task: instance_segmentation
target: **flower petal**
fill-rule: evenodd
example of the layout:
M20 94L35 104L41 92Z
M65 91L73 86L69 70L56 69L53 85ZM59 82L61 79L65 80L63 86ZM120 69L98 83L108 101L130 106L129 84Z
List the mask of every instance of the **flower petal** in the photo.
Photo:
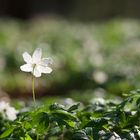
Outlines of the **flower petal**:
M45 66L49 66L48 65L53 63L53 60L50 58L43 58L41 61L41 65Z
M18 111L16 110L14 110L16 109L12 107L8 107L6 110L6 112L5 112L8 120L14 121L17 117L16 114L17 116Z
M33 62L36 63L40 61L41 59L42 53L42 49L41 48L37 48L34 52L32 58L33 58Z
M26 52L25 51L22 55L25 62L30 63L32 62L32 58L31 58L30 54L29 54Z
M41 72L42 71L38 70L37 66L36 66L33 71L33 75L36 77L40 77L41 76Z
M3 112L7 107L8 109L9 105L8 103L4 101L0 101L0 112Z
M33 70L33 68L31 64L25 64L21 66L20 65L20 69L25 72L32 72Z
M53 70L49 67L39 65L38 67L37 65L37 69L42 73L46 73L45 74L53 72L51 71Z

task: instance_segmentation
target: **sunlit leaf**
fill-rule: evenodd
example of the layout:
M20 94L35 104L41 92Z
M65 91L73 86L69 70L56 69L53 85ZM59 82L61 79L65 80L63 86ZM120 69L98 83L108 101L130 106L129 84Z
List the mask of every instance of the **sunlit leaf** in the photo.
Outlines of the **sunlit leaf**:
M14 128L12 127L9 128L0 135L0 138L4 138L7 137L13 132Z

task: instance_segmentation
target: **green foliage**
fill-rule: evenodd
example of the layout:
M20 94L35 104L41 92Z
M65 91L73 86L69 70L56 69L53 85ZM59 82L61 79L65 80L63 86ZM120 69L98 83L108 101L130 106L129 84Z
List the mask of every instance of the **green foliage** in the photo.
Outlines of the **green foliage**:
M53 140L51 139L58 140L98 140L121 139L129 139L127 140L136 139L140 139L140 90L137 90L125 95L126 99L120 103L116 103L107 99L104 104L97 102L79 108L79 103L71 106L67 108L60 104L56 103L53 104L48 107L45 105L39 106L35 109L30 107L28 111L19 113L17 118L15 121L11 122L7 120L1 119L0 122L2 124L0 130L0 139L6 139L10 140L14 139L27 140Z
M0 135L0 139L7 137L13 132L14 128L12 127L9 128Z

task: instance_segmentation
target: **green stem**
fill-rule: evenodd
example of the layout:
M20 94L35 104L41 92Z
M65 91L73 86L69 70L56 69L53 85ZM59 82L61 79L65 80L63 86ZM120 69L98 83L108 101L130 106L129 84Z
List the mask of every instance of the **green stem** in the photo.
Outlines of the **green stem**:
M36 140L39 140L39 135L37 134Z
M32 93L34 105L35 108L36 106L35 93L34 83L34 79L35 79L33 75L32 77Z

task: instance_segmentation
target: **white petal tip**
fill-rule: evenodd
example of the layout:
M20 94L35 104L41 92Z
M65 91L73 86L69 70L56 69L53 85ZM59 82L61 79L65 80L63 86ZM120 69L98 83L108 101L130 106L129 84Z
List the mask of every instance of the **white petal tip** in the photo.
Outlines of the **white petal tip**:
M27 72L31 72L33 68L32 67L30 64L25 64L21 66L20 67L21 71Z
M52 70L50 67L46 67L45 71L43 71L43 73L48 74L49 74L53 71Z

